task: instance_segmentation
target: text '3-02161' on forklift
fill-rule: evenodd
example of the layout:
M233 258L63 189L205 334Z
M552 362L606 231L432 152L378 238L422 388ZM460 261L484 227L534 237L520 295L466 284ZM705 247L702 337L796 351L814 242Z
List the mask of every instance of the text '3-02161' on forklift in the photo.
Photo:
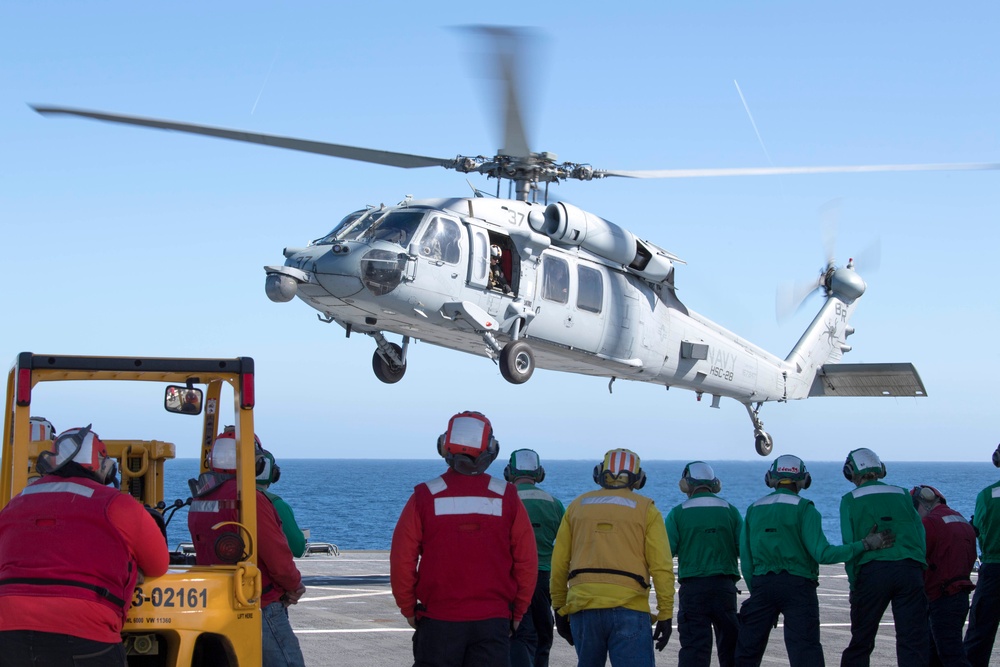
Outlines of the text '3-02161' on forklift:
M255 497L254 402L254 367L252 358L208 359L42 355L21 352L8 375L0 479L0 509L38 477L36 463L40 453L52 450L54 434L31 415L50 414L38 385L49 382L88 381L88 397L100 390L92 381L139 381L165 384L162 403L157 399L155 407L177 415L202 416L200 438L201 472L208 470L209 453L222 424L235 424L236 441L237 521L212 527L219 532L218 544L236 545L235 556L227 565L197 566L183 553L171 553L171 564L165 575L138 581L127 612L122 632L130 667L235 666L261 665L261 573L258 568L256 503L240 500ZM186 505L181 500L168 507L163 501L163 465L174 456L174 444L153 440L104 440L109 456L117 459L122 479L120 489L159 514L166 541L163 513ZM229 399L232 411L222 407Z

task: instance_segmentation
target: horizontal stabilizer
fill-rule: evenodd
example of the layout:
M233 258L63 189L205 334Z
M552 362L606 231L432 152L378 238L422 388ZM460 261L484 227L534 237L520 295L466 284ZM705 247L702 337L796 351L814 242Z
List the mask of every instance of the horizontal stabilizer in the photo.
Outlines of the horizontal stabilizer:
M926 396L926 390L912 363L873 363L869 364L825 364L818 370L808 396L841 396L846 397L903 396L922 397Z

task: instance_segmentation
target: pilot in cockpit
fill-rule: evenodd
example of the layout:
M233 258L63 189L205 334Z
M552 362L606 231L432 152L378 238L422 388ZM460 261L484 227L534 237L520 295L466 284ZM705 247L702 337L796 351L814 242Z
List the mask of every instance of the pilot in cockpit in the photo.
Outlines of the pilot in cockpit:
M491 289L499 290L508 295L512 290L500 264L500 260L502 256L502 250L498 245L493 244L490 250L490 265L489 284Z

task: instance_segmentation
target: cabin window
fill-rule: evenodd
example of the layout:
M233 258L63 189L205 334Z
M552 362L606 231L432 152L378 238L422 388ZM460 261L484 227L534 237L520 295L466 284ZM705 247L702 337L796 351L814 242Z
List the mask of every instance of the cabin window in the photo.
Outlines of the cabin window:
M601 273L593 268L580 265L578 269L578 284L577 305L579 309L595 313L601 313L603 302L603 281Z
M542 297L547 300L564 304L568 303L569 274L567 262L560 258L546 255L543 259L543 272Z
M457 264L461 256L459 241L462 233L456 221L436 216L431 221L417 244L420 256L430 260L439 260L449 264Z

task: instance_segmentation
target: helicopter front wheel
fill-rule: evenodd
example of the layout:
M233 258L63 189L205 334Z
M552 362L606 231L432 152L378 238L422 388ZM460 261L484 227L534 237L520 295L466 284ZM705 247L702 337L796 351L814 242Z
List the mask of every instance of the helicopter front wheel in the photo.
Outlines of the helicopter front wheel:
M755 447L758 454L762 456L768 456L772 452L773 446L773 441L770 435L763 431L757 431L755 434Z
M533 353L528 343L523 340L516 340L508 343L500 350L499 361L500 372L504 379L513 384L522 384L530 378L534 369L534 360Z
M372 362L373 371L378 379L382 382L388 384L393 384L399 381L405 373L406 369L406 365L405 361L401 364L396 364L387 360L381 355L379 350L376 350L373 355ZM394 343L387 343L396 353L397 358L402 358L402 348Z

